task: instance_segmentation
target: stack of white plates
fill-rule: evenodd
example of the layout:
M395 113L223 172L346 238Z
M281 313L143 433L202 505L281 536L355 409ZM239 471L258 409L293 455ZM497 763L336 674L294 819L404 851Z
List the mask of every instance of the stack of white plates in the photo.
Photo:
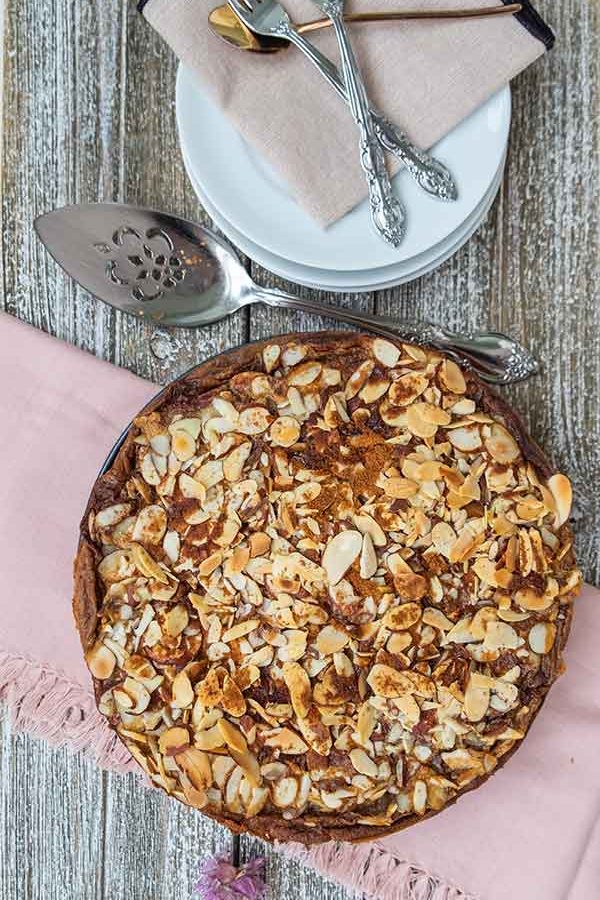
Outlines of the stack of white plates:
M501 183L510 123L510 88L504 88L461 123L434 148L432 152L450 168L460 192L457 202L444 203L424 193L403 170L394 177L394 187L403 200L407 214L407 234L400 248L391 248L372 229L366 200L329 228L323 229L301 209L270 169L241 137L222 112L210 101L192 74L180 66L177 82L176 106L180 140L186 169L197 195L216 225L244 254L281 277L300 284L329 291L356 292L387 288L415 279L438 267L464 244L485 219Z

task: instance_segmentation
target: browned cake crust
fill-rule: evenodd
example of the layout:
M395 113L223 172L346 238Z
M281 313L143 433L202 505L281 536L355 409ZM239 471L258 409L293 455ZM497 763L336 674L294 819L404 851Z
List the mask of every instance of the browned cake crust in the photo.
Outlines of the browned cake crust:
M74 614L102 712L156 785L236 831L286 841L367 840L395 832L435 813L481 783L517 749L559 673L579 583L569 526L570 484L555 473L516 415L498 395L438 352L349 332L287 335L244 346L203 364L164 390L134 422L109 471L96 481L83 520L75 567Z

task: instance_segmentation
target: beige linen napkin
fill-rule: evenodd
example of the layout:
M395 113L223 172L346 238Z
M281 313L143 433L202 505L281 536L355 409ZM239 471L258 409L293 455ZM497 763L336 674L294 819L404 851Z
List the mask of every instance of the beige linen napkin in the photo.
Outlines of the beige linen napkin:
M252 54L229 47L210 32L206 16L220 0L142 0L143 15L168 42L185 65L193 71L214 102L224 111L251 146L263 155L300 205L325 227L341 217L367 195L359 162L357 132L348 109L312 65L294 47L275 55ZM446 21L407 21L352 26L352 41L366 79L371 99L421 147L430 147L492 94L543 53L553 36L529 6L525 16ZM349 0L347 10L474 7L497 5L501 0L363 0L359 3ZM308 0L282 0L294 22L322 17L320 11ZM337 64L339 58L334 35L328 30L309 36Z

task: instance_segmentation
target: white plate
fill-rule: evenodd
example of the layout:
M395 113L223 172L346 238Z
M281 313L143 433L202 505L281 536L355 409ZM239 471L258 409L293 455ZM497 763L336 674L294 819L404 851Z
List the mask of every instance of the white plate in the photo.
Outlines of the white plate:
M481 202L455 233L430 250L409 261L386 267L363 272L339 273L300 265L281 258L259 247L239 232L225 219L204 194L189 166L189 162L184 154L183 159L194 190L215 224L244 254L279 276L302 285L328 291L359 292L384 289L421 277L439 266L458 250L480 226L489 211L501 183L504 167L504 158L490 186Z
M434 153L448 165L457 181L460 199L452 203L437 201L419 189L405 171L393 178L395 187L401 195L407 211L407 235L400 248L389 247L372 231L366 200L327 230L321 227L303 211L289 195L285 187L241 137L223 113L207 98L193 75L180 65L177 79L176 102L180 141L191 171L203 194L230 224L254 243L277 256L305 266L339 272L360 272L404 262L428 250L455 232L474 211L488 191L505 153L510 121L510 89L504 88L459 125L434 148Z

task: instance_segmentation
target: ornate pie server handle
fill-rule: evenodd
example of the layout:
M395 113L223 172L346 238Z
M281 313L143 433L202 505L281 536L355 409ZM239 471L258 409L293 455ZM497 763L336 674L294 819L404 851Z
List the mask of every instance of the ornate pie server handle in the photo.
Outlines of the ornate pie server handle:
M362 77L346 32L346 27L343 18L343 5L341 0L318 0L318 4L332 21L340 50L349 106L360 133L360 161L365 174L368 188L371 218L376 230L390 244L395 247L399 246L403 238L405 230L404 221L405 217L403 207L393 193L390 178L386 168L384 155L377 138Z
M298 298L281 291L257 286L253 288L252 301L262 302L272 307L281 307L333 318L359 328L363 328L385 337L404 340L435 347L474 370L483 380L498 384L506 384L525 379L538 371L538 364L530 352L513 338L498 332L483 331L466 334L454 332L432 323L384 316L373 316Z

